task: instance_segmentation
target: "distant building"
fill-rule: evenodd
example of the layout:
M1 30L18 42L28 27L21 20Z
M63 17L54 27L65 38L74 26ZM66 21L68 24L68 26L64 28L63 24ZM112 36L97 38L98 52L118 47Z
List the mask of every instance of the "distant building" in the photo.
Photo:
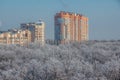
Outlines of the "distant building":
M13 44L26 45L31 42L31 32L28 30L10 30L12 31L8 31L1 33L0 34L0 43L7 44Z
M39 21L35 23L27 23L21 24L21 28L19 29L10 29L7 31L0 31L0 43L9 44L13 44L26 45L32 42L36 42L42 44L46 43L45 42L45 35L44 37L45 33L44 35L45 30L45 26L44 22L40 21Z
M45 23L43 21L39 20L38 22L34 23L25 23L21 24L21 29L26 29L30 30L32 35L31 36L32 42L37 42L43 44L45 43Z
M55 18L54 16L55 26L55 40L61 43L63 43L75 41L79 42L81 41L88 40L88 18L80 14L79 14L68 12L61 11L60 13L56 13Z

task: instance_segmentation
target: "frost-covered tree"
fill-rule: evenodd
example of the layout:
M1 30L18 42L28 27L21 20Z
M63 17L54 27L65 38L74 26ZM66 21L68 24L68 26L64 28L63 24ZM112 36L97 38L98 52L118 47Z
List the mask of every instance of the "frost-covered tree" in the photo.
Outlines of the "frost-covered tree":
M26 46L11 45L7 45L1 44L0 47L0 80L120 80L120 41L99 41L95 40L97 41L85 41L80 43L76 42L68 43L67 44L53 45L45 44L44 46L36 43L32 43Z

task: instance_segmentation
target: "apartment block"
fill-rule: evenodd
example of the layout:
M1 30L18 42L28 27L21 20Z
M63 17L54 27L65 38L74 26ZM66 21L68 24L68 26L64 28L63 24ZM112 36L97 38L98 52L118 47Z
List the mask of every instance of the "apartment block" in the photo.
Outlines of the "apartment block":
M37 42L43 44L45 43L45 23L43 21L39 20L39 21L35 23L31 22L33 23L22 23L21 25L21 29L26 29L30 30L32 35L31 34L32 42Z
M83 41L88 40L88 18L80 14L79 14L68 12L60 11L62 12L56 13L56 15L54 17L55 26L54 30L55 28L55 39L56 41L60 41L60 43L70 42L74 41L72 42L76 41L79 42Z
M43 21L39 20L38 22L32 23L25 23L21 24L21 25L20 29L10 29L7 31L1 31L0 34L0 43L7 44L15 44L22 45L26 45L32 42L36 42L42 44L42 46L45 42L45 35L44 37L45 33L44 35L45 29L45 23Z
M12 29L14 30L10 30L5 32L1 32L0 35L0 43L7 44L13 44L26 45L31 42L31 32L28 30L22 30Z

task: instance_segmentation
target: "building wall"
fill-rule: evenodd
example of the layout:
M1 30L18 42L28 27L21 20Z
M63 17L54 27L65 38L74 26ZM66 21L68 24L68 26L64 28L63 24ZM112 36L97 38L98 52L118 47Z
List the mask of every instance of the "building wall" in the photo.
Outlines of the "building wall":
M72 41L77 41L79 42L84 40L88 40L88 18L82 15L68 12L65 12L61 11L61 12L56 14L54 19L55 23L55 40L61 41L62 43Z
M44 34L45 30L44 27L45 29L45 25L42 21L41 23L36 23L35 28L35 41L39 42L43 44L45 43L45 32Z
M34 23L27 23L21 24L21 28L23 29L27 29L31 31L32 42L37 42L43 44L45 43L45 23L41 21Z
M46 43L45 42L45 32L44 34L45 30L45 23L41 21L39 21L35 23L27 23L21 24L21 28L19 30L13 29L7 30L9 31L5 31L1 33L0 34L0 43L7 44L16 44L23 45L27 45L28 43L35 42L42 44Z
M19 30L15 32L8 32L10 31L3 33L1 33L0 36L0 43L7 44L13 44L26 45L31 42L31 32L28 30Z

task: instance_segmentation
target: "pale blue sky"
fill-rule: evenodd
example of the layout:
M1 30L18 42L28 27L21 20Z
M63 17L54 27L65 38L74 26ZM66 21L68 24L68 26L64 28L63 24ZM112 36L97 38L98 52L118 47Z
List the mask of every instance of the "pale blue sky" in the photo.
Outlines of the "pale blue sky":
M37 20L42 19L46 24L46 38L49 39L53 39L54 37L54 14L60 11L65 11L79 13L84 15L88 17L89 19L89 39L92 40L111 40L116 39L114 40L120 39L120 0L0 0L0 30L6 30L10 28L19 27L20 25L20 23L29 22L36 22Z

